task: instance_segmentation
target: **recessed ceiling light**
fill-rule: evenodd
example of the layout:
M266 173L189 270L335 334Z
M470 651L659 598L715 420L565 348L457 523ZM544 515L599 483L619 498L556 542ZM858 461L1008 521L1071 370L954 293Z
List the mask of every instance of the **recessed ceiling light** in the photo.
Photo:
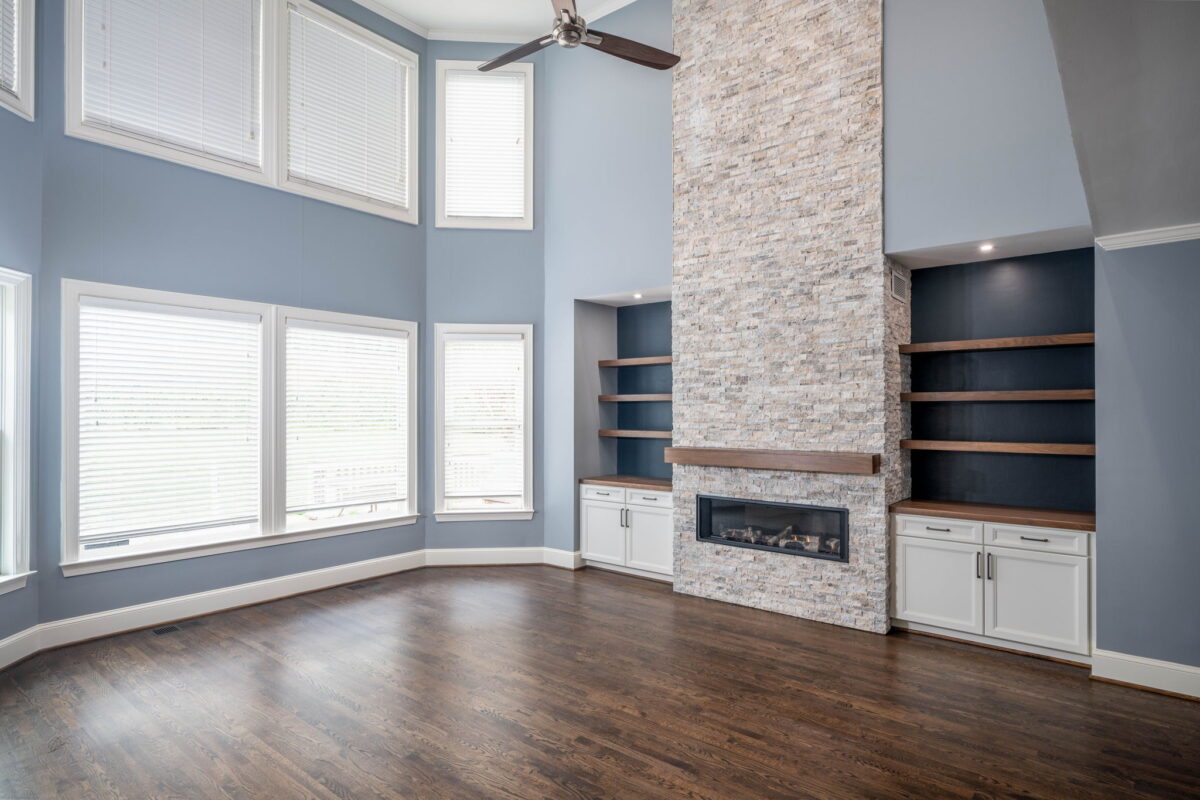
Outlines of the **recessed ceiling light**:
M995 249L995 245L990 243L985 243L980 245L980 251L986 253L991 252Z
M643 294L641 293L634 293L633 296L634 299L638 299L639 300L643 298Z

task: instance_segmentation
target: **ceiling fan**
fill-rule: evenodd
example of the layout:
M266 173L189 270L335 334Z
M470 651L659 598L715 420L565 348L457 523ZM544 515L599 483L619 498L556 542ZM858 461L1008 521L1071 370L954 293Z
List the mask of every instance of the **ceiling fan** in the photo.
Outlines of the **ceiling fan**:
M566 48L575 48L581 44L640 65L661 70L669 69L679 63L680 57L668 52L624 38L588 28L585 20L578 15L574 0L550 0L556 15L552 31L547 35L516 48L480 66L479 71L489 71L532 54L552 44L556 43Z

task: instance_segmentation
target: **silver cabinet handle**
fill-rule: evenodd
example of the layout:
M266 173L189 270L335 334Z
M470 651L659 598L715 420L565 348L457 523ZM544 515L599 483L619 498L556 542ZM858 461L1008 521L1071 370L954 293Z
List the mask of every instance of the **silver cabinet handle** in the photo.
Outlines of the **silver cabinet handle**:
M643 496L642 499L647 501L656 502L657 502L658 498L652 497Z
M627 518L628 510L622 507L621 512L621 527L628 527Z
M1031 541L1047 543L1051 540L1047 538L1028 537L1023 535L1019 539L1026 541Z
M948 532L947 533L951 532L951 529L947 528L938 528L926 526L926 531Z
M976 551L975 556L976 575L977 579L981 579L982 577L981 569L982 553L981 551Z
M988 553L986 557L987 571L987 580L993 580L992 554Z

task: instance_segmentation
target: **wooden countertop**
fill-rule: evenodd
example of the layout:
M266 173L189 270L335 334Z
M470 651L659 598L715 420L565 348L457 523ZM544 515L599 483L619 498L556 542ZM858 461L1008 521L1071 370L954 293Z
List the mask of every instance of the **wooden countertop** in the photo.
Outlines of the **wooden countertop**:
M930 501L907 499L890 505L890 512L897 513L950 518L1085 531L1094 531L1096 526L1096 516L1094 512L1085 512L944 501Z
M580 479L581 484L603 485L646 490L661 491L671 491L672 483L670 479L663 479L624 475L605 475Z

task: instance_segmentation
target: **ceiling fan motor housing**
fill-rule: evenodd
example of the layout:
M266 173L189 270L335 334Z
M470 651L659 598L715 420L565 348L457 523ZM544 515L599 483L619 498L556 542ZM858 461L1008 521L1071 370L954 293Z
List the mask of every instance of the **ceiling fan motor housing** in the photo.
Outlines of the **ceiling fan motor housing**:
M579 17L567 20L561 19L557 20L551 34L557 44L567 48L573 48L579 46L585 39L587 35L586 21Z

